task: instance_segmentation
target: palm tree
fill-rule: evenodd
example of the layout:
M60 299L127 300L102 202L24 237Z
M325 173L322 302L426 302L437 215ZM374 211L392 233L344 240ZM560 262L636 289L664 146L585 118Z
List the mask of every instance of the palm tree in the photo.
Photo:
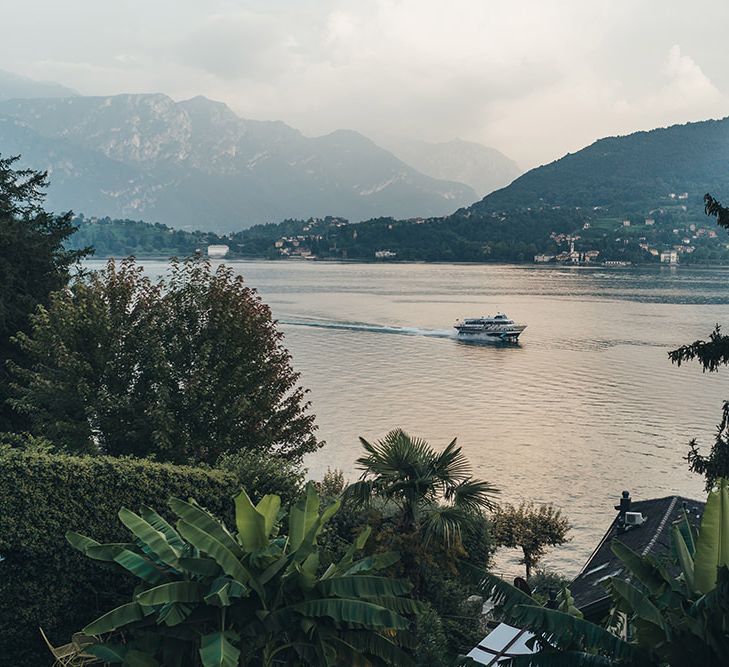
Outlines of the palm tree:
M359 480L345 489L344 498L358 506L368 506L376 498L396 508L401 529L408 532L423 531L426 542L435 536L449 546L458 540L463 524L481 510L495 508L493 497L499 491L489 483L472 477L469 463L454 438L442 452L437 452L424 440L412 437L400 429L395 429L374 445L360 437L366 454L358 459L357 463L363 472Z

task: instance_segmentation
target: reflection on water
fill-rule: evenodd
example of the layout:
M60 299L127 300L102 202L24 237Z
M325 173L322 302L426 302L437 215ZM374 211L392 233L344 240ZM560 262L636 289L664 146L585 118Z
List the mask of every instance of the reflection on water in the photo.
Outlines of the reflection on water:
M358 474L353 465L359 453L358 435L375 440L396 425L441 447L456 435L478 476L499 485L506 501L554 502L573 521L572 543L547 559L550 566L575 574L614 516L613 506L625 488L637 499L675 494L702 497L702 481L685 470L686 444L693 436L710 445L728 387L729 373L703 374L697 366L671 366L666 351L707 335L715 323L729 321L729 271L721 269L697 270L658 268L622 270L504 266L422 265L373 265L279 262L236 262L232 264L257 289L278 318L295 365L307 387L326 447L307 461L313 476L320 476L329 466L342 468L351 480ZM529 325L518 345L464 345L452 337L452 323L459 318L500 311ZM151 274L164 273L164 262L146 262Z

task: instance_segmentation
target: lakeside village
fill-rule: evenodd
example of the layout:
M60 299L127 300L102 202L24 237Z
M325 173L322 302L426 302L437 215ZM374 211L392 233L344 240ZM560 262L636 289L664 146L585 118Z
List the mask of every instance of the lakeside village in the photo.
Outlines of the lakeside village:
M542 244L541 252L525 257L537 264L594 265L618 267L641 263L658 263L676 266L698 250L719 249L724 253L729 250L729 244L720 242L716 231L700 220L694 222L687 214L688 192L667 194L668 205L652 210L646 215L631 215L623 217L609 217L604 207L592 207L590 219L583 222L581 228L570 232L551 231ZM303 259L348 258L348 248L339 245L344 228L352 228L350 243L359 244L357 224L342 218L329 217L324 219L312 218L297 229L289 229L287 234L269 238L270 257ZM375 261L398 261L404 258L397 243L389 246L383 237L381 246L372 243L372 238L368 238L365 244L370 245L371 259ZM211 258L224 258L232 250L226 245L210 245L207 252ZM382 230L390 230L399 225L422 225L432 221L424 218L413 218L403 221L394 221ZM490 217L502 222L508 220L508 214L492 213ZM552 211L560 210L561 206L551 206ZM357 258L364 259L361 253L357 253Z

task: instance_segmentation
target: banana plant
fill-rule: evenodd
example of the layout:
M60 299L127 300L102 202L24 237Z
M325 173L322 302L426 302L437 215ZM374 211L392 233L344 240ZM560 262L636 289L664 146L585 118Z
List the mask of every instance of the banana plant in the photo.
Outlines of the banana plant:
M709 665L729 664L729 497L726 480L719 480L717 488L709 494L698 535L685 515L672 528L676 563L664 563L650 556L642 556L616 540L610 546L631 578L611 578L606 585L614 603L612 611L603 627L560 610L546 609L535 604L529 596L492 575L485 574L482 585L484 593L500 605L506 618L536 635L541 650L534 655L512 659L512 665L565 665L609 665L659 667L694 664ZM625 621L631 629L631 641L624 639ZM676 567L680 568L680 574L675 575Z
M235 528L231 529L192 500L170 499L169 507L178 518L174 526L150 508L144 506L138 514L122 507L118 516L133 537L129 543L102 544L72 531L66 534L68 542L89 557L107 562L139 579L132 600L104 614L83 629L84 634L108 637L88 650L104 662L133 667L175 666L234 667L249 665L321 665L358 664L413 665L407 649L412 647L408 617L421 611L421 605L408 597L410 582L388 578L380 573L399 559L394 553L358 558L369 536L369 528L361 533L339 562L320 568L317 538L339 507L338 501L322 509L313 483L307 486L305 495L288 512L288 535L279 534L282 515L280 497L268 494L255 506L243 490L235 499Z

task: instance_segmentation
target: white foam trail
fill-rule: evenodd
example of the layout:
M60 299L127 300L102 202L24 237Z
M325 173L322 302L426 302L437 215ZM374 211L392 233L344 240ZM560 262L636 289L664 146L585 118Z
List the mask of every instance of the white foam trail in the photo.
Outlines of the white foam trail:
M413 327L403 327L379 325L363 323L337 322L309 319L282 319L278 322L283 325L294 326L302 326L318 328L353 331L360 331L376 333L430 337L439 338L454 338L456 333L445 330L432 330Z

